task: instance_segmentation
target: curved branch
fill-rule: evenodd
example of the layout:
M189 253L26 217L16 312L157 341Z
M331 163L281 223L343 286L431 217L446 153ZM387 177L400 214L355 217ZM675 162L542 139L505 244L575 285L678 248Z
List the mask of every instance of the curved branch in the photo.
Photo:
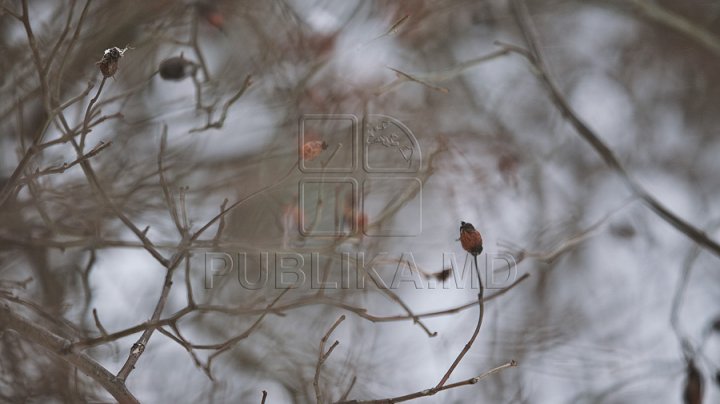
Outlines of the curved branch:
M551 100L560 111L564 117L584 140L590 144L608 166L618 174L632 192L639 198L644 201L655 214L704 248L720 257L720 244L708 236L705 232L678 216L647 191L638 181L631 177L615 154L593 130L589 128L571 107L549 75L538 46L536 37L532 30L531 21L524 4L520 1L512 1L513 9L530 51L512 45L498 44L503 47L524 57L531 64L533 72L542 84Z
M36 324L31 320L13 312L7 305L0 305L0 329L8 328L15 331L24 340L43 346L59 358L73 365L98 383L120 403L125 404L140 403L127 388L124 383L86 354L68 351L69 341Z

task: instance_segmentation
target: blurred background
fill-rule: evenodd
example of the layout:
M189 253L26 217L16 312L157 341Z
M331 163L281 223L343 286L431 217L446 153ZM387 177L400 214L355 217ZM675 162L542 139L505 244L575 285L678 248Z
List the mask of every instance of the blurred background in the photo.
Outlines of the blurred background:
M436 385L468 340L477 321L476 290L455 284L470 264L457 239L460 220L473 223L485 238L480 270L508 280L486 294L509 291L487 303L480 335L449 381L469 379L513 359L519 363L479 382L415 400L426 403L711 403L720 401L720 267L717 253L684 234L657 214L575 129L536 75L538 69L511 46L541 53L542 68L572 110L606 144L632 179L689 225L720 240L720 140L718 106L720 84L720 3L711 1L645 0L577 1L567 0L267 1L6 1L0 18L0 306L73 343L114 375L119 372L160 300L162 327L155 330L125 384L140 402L260 402L263 389L270 404L380 399L421 391ZM105 402L114 400L97 382L7 323L0 323L0 400L7 402ZM291 268L301 260L306 278L292 289L277 274L277 265ZM341 315L346 315L323 348L340 341L318 371L320 340ZM117 72L104 80L97 64L117 63ZM513 272L497 267L497 256L516 263ZM344 284L348 275L350 286L318 289L320 282ZM116 47L124 53L110 61L104 50ZM151 251L177 263L170 270Z

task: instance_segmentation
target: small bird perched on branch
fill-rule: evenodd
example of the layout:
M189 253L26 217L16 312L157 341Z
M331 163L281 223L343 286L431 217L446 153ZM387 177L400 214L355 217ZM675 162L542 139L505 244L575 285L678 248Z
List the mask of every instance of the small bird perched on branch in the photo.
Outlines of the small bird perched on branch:
M474 227L471 223L461 222L460 231L460 239L462 247L469 253L475 257L480 254L483 250L483 241L480 233Z

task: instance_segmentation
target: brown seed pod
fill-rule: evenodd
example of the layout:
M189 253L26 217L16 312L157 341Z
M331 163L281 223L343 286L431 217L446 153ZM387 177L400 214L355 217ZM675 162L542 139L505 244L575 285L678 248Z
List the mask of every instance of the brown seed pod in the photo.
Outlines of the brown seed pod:
M303 159L306 161L311 161L318 157L322 152L322 151L328 149L328 145L325 141L315 140L306 142L303 146Z
M182 55L181 56L168 58L162 61L159 66L159 74L164 80L179 81L195 74L197 67L194 62L184 59Z
M127 51L128 47L121 49L117 47L113 47L105 50L102 59L96 63L104 77L113 77L118 69L118 63L120 59L124 54Z
M439 272L432 275L438 280L441 281L446 281L450 276L452 272L451 268L446 268Z
M474 256L479 255L483 250L483 241L480 233L476 230L472 224L464 222L461 222L460 231L460 239L462 247L468 252Z

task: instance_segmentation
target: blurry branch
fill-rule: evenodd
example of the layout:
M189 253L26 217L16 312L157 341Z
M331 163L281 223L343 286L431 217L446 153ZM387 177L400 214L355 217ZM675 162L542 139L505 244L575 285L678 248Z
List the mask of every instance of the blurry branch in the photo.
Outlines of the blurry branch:
M144 248L162 265L167 269L166 280L156 311L158 319L164 305L163 294L169 293L169 289L172 282L167 276L171 276L174 269L180 262L185 251L181 253L176 253L171 260L166 259L158 250L147 236L147 229L141 230L131 221L108 195L97 176L89 160L81 160L80 164L87 180L94 192L99 202L109 207L113 212L125 225L130 230L139 238L142 243ZM92 107L98 100L107 78L103 77L101 84L95 96L89 103L86 110L82 125L81 138L80 145L75 140L73 136L70 140L75 149L79 160L83 155L83 145L92 115ZM122 370L125 378L132 369L132 364L129 371L126 367L133 358L138 358L144 348L144 344L140 343L137 347L139 352L134 349ZM146 330L141 340L148 339L153 330ZM183 239L180 244L185 244L187 240ZM62 121L65 122L63 117Z
M31 276L23 280L17 281L0 279L0 288L7 288L11 289L15 288L22 289L26 289L27 285L28 284L34 280L35 279Z
M383 221L391 217L396 213L409 201L417 195L421 188L413 185L408 185L403 192L397 198L393 198L389 203L374 219L374 221L367 226L366 231L377 228L379 228ZM443 153L448 150L445 142L441 140L437 148L432 152L428 158L427 168L423 170L422 175L418 178L421 184L426 183L430 177L436 170L435 163L439 156Z
M71 54L80 34L81 28L82 27L88 12L91 0L86 0L85 4L79 18L74 32L72 37L69 42L64 54L67 55ZM59 94L63 81L64 72L66 64L66 61L71 58L60 58L60 64L57 70L56 77L56 84L55 93Z
M246 91L252 84L252 79L251 75L247 75L245 80L241 88L234 96L227 100L223 106L219 120L212 121L213 111L213 106L207 108L207 122L204 127L196 128L190 130L190 133L199 132L213 128L218 129L222 128L227 117L230 108Z
M265 404L268 394L266 390L263 390L262 393L261 404Z
M223 342L215 344L194 344L185 339L180 333L179 329L176 322L171 323L170 326L177 335L177 337L159 327L159 331L179 344L189 352L194 360L197 366L202 368L210 380L214 380L211 368L213 360L217 357L230 349L238 343L251 335L251 333L257 329L270 310L291 288L286 288L269 304L267 305L266 309L251 326L242 333ZM208 357L207 363L204 366L192 350L214 350L216 351Z
M260 324L266 316L268 312L291 288L286 288L271 302L266 307L266 311L262 313L254 323L244 332L220 344L204 345L190 345L196 349L213 349L217 351L209 356L205 369L209 375L211 372L212 361L217 357L231 348L236 344L250 335Z
M85 160L80 163L84 173L93 190L94 190L99 200L110 208L115 214L125 225L129 229L139 238L142 243L144 248L160 263L165 267L168 268L172 265L157 249L149 238L147 237L146 232L139 229L120 209L108 195L101 184L90 164L90 160ZM75 147L78 155L82 155L79 147Z
M391 25L385 32L365 43L362 45L364 46L376 40L389 36L394 35L398 32L400 27L406 23L410 19L410 14L406 14Z
M60 48L66 37L69 32L72 21L73 13L76 4L76 0L71 0L69 5L66 7L67 11L67 18L63 29L61 33L58 37L48 56L43 69L43 73L47 74L52 64L54 58Z
M343 401L347 400L347 398L355 385L355 384L357 380L357 376L353 376L353 377L350 384L343 395L341 397L339 401Z
M189 305L181 309L169 317L155 321L148 321L110 334L78 341L73 343L73 348L82 349L105 344L143 331L150 328L156 328L175 325L184 317L195 312L215 312L234 316L267 314L283 315L287 311L315 305L325 305L339 308L355 314L362 318L372 322L391 322L412 320L419 318L437 317L460 312L478 305L477 299L469 303L451 308L442 310L410 315L379 316L368 313L366 308L353 306L343 301L324 296L320 297L301 298L282 305L274 305L262 308L233 307L213 305ZM493 300L503 295L528 278L530 274L525 274L509 286L483 298L483 303Z
M96 308L93 308L92 312L96 327L100 331L101 335L105 336L109 335L108 334L106 330L102 324L99 318L99 316Z
M588 239L597 235L598 231L605 223L608 219L621 210L632 201L628 200L586 228L581 230L577 233L566 240L562 241L550 250L540 251L529 251L524 248L512 245L509 243L498 243L499 246L514 250L513 253L517 264L526 258L531 258L542 261L547 263L551 263L564 254L581 244Z
M427 326L411 309L398 295L385 285L382 279L373 275L373 271L368 270L364 264L362 265L358 265L358 270L362 270L366 276L370 279L380 292L384 294L389 298L397 303L407 314L411 318L415 324L419 325L427 334L429 337L433 337L437 336L437 332L432 332Z
M216 232L216 233L213 239L213 243L217 246L219 245L220 241L221 238L226 225L225 216L221 216ZM225 198L222 203L220 207L220 212L226 211L225 210L229 201L229 199Z
M135 365L144 351L155 328L147 328L143 333L138 341L132 346L130 354L119 372L116 377L124 382L135 367ZM167 301L173 283L172 278L176 265L168 264L166 274L161 293L150 321L157 321L160 317ZM174 261L179 263L180 258L175 258ZM180 253L175 256L179 257Z
M625 0L617 3L622 6L628 5L639 12L647 18L676 31L699 43L717 56L720 56L720 38L711 32L696 24L690 21L684 17L665 8L655 2L646 0Z
M0 309L0 329L10 329L15 331L22 339L42 346L59 358L75 366L99 384L120 403L127 404L140 402L128 390L124 383L87 355L82 353L67 352L66 348L71 342L38 325L33 321L13 312L8 306L1 304Z
M436 91L447 94L449 91L447 88L433 85L421 79L399 70L391 67L387 68L397 73L398 77L403 79L416 82Z
M686 362L686 376L683 393L684 403L687 404L702 404L703 398L703 387L704 381L703 376L698 367L693 359L688 359Z
M694 349L688 337L682 331L680 325L680 310L694 264L701 250L696 243L684 260L682 273L681 274L673 297L670 316L670 322L674 332L679 342L684 358L689 362L695 355Z
M324 208L324 202L322 197L324 186L324 182L321 182L319 188L317 192L317 200L315 206L315 213L311 224L305 232L307 234L312 234L320 222ZM337 154L338 151L343 147L343 143L338 143L330 154L326 160L321 162L320 166L322 170L325 170L332 161ZM305 218L303 214L302 218L303 222ZM303 226L304 229L304 223Z
M28 0L22 0L22 14L19 16L15 14L11 14L23 24L28 41L29 46L31 50L32 58L34 64L38 75L42 93L43 103L45 108L45 112L49 114L51 110L51 99L47 77L47 73L43 68L42 60L40 55L40 51L30 23L28 7ZM38 137L36 137L36 141L39 141Z
M81 335L81 331L74 324L62 317L59 317L49 313L40 305L33 301L22 298L14 294L0 290L0 298L13 303L20 305L29 309L36 315L43 318L46 321L56 327L58 331L62 330L62 336L70 336L77 337Z
M89 132L89 127L91 118L92 108L97 101L102 91L106 81L108 77L103 77L97 91L95 96L90 101L87 106L82 125L82 130L80 136L80 140L79 147L82 152L84 148L86 137Z
M584 140L589 143L609 167L615 171L635 195L646 203L654 213L691 239L720 257L720 244L711 238L707 234L678 216L670 210L652 195L637 181L631 177L612 150L602 141L600 137L587 126L567 102L555 83L550 77L540 51L529 14L523 2L519 0L512 2L515 15L528 46L529 50L514 46L497 42L502 48L513 52L525 58L530 64L533 72L543 85L553 103Z
M223 206L220 213L216 215L190 237L189 242L197 241L201 235L217 222L222 219L233 210L254 197L267 191L279 185L287 179L294 171L298 164L297 162L292 165L286 174L278 180L265 187L259 189L238 200L226 207Z
M437 317L460 312L473 307L479 304L477 299L469 303L448 309L418 314L417 317L420 318ZM527 273L523 275L510 285L488 296L484 296L482 300L483 303L493 300L503 295L528 278L531 275ZM410 318L407 316L388 316L386 317L375 317L374 320L378 322L396 321Z
M438 72L433 72L421 74L410 74L394 69L390 69L398 73L399 77L393 81L376 89L376 94L383 94L393 90L405 82L412 81L417 82L439 91L448 93L447 89L433 85L432 82L442 82L450 80L460 75L469 69L477 66L483 63L511 53L510 49L500 49L500 50L460 63L446 70Z
M165 171L163 164L163 157L166 151L167 139L167 125L163 125L163 130L161 137L160 148L158 154L157 161L159 177L164 199L172 220L176 227L182 239L186 236L188 230L180 221L176 204L168 183L164 173Z
M55 110L61 111L82 100L89 94L94 85L93 81L89 81L84 91L76 96L61 104Z
M324 402L321 390L319 385L321 368L324 363L328 358L340 342L336 340L326 352L325 345L330 336L340 323L345 320L345 315L341 315L328 330L321 339L319 346L318 358L317 361L313 381L313 385L316 397L316 402L319 404L323 404Z
M670 322L674 332L679 342L686 366L686 377L684 389L684 395L685 403L692 404L698 404L702 402L703 390L703 376L696 364L695 358L702 349L703 342L700 342L700 348L694 348L689 337L682 332L680 321L680 311L694 265L701 251L699 246L696 243L687 255L683 263L683 269L674 294L671 309L670 318ZM720 221L716 220L708 227L715 231L720 224Z
M199 13L195 12L193 13L191 30L190 45L194 51L197 57L202 70L205 77L205 82L210 81L210 76L208 67L199 44Z
M354 400L337 402L337 404L388 404L402 402L424 397L432 396L441 391L463 386L475 384L489 376L505 369L518 366L517 362L513 360L504 364L485 372L478 376L458 382L449 384L420 391L414 393L396 397L377 400Z
M190 276L191 265L190 264L190 253L185 259L186 264L185 267L185 281L187 301L187 306L191 308L195 308L196 304L194 300L193 293L192 284Z
M57 227L47 210L46 205L42 199L41 194L41 190L39 185L36 180L30 178L27 184L28 190L34 203L35 208L44 224L49 229L51 233L58 233Z
M37 146L37 150L43 150L50 147L70 141L80 135L79 127L71 130L66 134L58 138L51 140L49 140ZM120 119L124 118L122 113L118 112L110 115L104 115L99 117L95 120L90 122L88 126L88 130L90 130L96 126L108 120L113 119Z
M176 325L170 325L174 333L166 330L162 327L158 328L158 332L162 334L180 345L184 347L191 357L196 366L197 367L202 369L210 381L215 381L215 380L209 370L203 364L190 345L191 345L182 335Z
M182 229L190 229L191 225L188 214L187 209L186 197L189 190L189 186L183 186L185 187L180 187L179 192L179 196L180 210L182 222ZM181 233L182 237L186 237L184 233Z
M92 298L92 294L93 290L90 284L90 274L95 265L97 261L96 250L92 248L89 251L89 258L87 263L83 269L78 268L84 293L84 302L83 313L87 313L89 309Z
M48 88L47 72L43 67L37 43L30 24L27 0L23 0L22 5L23 12L21 16L4 7L3 9L18 20L23 24L40 82L41 97L43 98L43 106L48 116L44 124L38 132L33 135L32 145L28 147L20 161L7 182L0 190L0 207L5 203L16 187L20 177L31 160L34 154L38 152L40 143L45 132L50 124L57 115L61 115L63 110L69 106L82 99L88 94L93 85L89 84L85 91L79 95L62 104L56 108L52 108L52 98Z
M74 166L95 156L105 149L112 145L112 141L105 142L101 142L88 152L73 161L69 163L64 163L60 166L50 167L42 170L38 170L31 174L26 176L19 180L19 184L25 184L33 180L43 176L63 173Z

